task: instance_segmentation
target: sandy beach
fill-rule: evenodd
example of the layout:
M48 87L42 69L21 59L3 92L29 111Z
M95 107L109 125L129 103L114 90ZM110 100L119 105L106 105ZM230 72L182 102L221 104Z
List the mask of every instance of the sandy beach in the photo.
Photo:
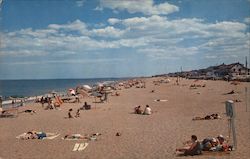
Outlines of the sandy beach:
M37 114L20 113L17 118L0 118L0 159L89 159L170 159L174 158L227 159L247 159L250 155L250 105L246 113L246 105L245 86L250 90L249 83L241 83L238 85L233 85L229 82L223 81L203 81L193 82L195 80L181 79L180 85L175 85L175 79L172 79L170 83L163 83L159 85L154 85L153 81L161 78L146 78L146 88L133 88L119 90L120 96L109 96L108 101L103 103L95 103L95 99L91 97L81 99L81 103L64 103L59 110L44 110L40 103L33 103L19 108L19 112L26 109L31 109L36 110ZM237 149L229 154L215 154L213 153L196 156L182 157L175 155L175 149L181 147L183 142L190 139L190 136L194 134L201 140L207 137L215 137L221 134L225 137L229 135L228 128L228 119L225 113L225 100L241 100L235 104L236 117L235 120L237 140ZM78 152L73 152L72 150L75 144L83 141L67 141L60 138L69 133L82 134L102 133L98 136L96 141L84 141L89 143L85 150ZM16 139L16 136L30 130L34 130L48 132L60 133L60 136L52 140L24 140ZM73 115L78 108L82 106L85 101L92 105L92 110L81 110L80 118L66 119L68 110L73 107ZM144 108L147 103L153 110L153 115L138 115L133 113L135 106L140 105ZM223 118L216 120L203 120L193 121L192 118L196 116L203 116L217 112ZM190 89L190 84L197 84L206 85L206 87L199 87L196 89ZM237 93L225 95L223 94L233 90ZM165 99L165 102L153 101L157 99ZM117 131L122 135L116 136Z

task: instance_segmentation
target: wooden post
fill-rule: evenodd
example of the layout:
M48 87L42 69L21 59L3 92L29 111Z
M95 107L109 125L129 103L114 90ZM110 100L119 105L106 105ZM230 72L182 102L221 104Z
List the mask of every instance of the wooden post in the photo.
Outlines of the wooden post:
M229 136L230 138L230 133L232 130L233 140L233 145L236 150L237 146L237 141L236 137L235 122L235 115L234 102L232 100L228 100L228 102L227 100L225 104L226 108L226 114L229 118L229 124L230 128L229 129Z

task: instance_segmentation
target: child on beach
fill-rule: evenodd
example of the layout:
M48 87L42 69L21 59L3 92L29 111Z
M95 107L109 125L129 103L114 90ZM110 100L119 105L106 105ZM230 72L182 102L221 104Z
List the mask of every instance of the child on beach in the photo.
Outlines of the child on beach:
M76 113L75 118L80 117L80 109L78 109Z

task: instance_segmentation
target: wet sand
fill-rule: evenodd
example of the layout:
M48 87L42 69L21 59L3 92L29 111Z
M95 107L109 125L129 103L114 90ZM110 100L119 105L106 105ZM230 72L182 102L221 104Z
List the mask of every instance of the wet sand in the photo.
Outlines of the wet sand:
M65 103L61 106L61 110L44 110L39 103L33 103L19 109L19 111L27 109L33 109L37 111L37 114L31 115L26 113L22 113L16 118L0 118L0 158L5 159L53 159L57 158L64 159L161 159L184 158L197 158L206 159L210 158L221 159L247 159L250 155L250 106L248 106L248 112L246 112L245 87L249 87L249 83L242 83L239 85L232 85L228 82L222 81L203 81L195 82L192 80L181 79L180 85L175 85L175 78L169 83L163 83L159 85L154 85L153 81L161 78L148 78L146 81L146 88L132 88L119 90L121 96L109 96L108 102L100 103L94 103L95 98L87 98L81 99L81 103ZM209 136L215 137L221 134L228 137L228 119L225 114L225 101L230 99L243 101L235 103L236 116L235 120L237 137L237 149L229 154L220 155L209 154L191 157L180 157L175 155L175 149L181 147L183 142L189 139L191 135L196 134L199 140ZM64 135L72 133L89 134L98 133L103 135L98 136L96 141L87 141L89 144L85 150L80 152L72 152L74 144L80 141L66 141L61 139ZM52 140L19 140L14 137L30 130L60 133L60 136ZM73 115L79 107L83 105L85 100L92 105L92 110L82 110L80 118L70 119L65 119L67 116L68 109L73 108ZM133 113L134 106L140 105L144 108L147 103L153 110L153 115L137 115ZM214 113L217 113L223 118L219 120L207 120L193 121L192 118L196 116L203 116ZM194 84L206 84L206 87L200 87L196 89L190 89L189 85ZM222 94L235 90L236 94L224 95ZM155 102L154 99L166 99L166 102ZM116 132L120 132L122 136L116 136ZM154 93L150 92L155 89Z

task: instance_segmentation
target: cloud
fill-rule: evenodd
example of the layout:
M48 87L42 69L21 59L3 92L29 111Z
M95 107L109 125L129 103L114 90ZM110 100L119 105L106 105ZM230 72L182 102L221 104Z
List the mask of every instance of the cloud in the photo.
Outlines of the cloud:
M85 2L85 0L79 0L77 1L76 2L76 6L78 7L82 7Z
M78 20L64 24L51 24L47 27L43 29L35 29L29 28L23 29L13 32L1 33L2 40L1 49L1 56L46 56L49 54L53 57L57 57L67 55L81 55L94 53L97 54L108 54L111 52L126 52L127 49L131 53L152 58L153 59L175 59L200 56L200 57L207 58L215 56L219 58L238 56L238 57L248 55L250 34L247 31L247 25L243 23L237 22L225 21L213 23L209 23L201 19L193 18L187 18L171 20L165 17L157 15L147 17L135 17L123 19L111 18L107 20L108 24L97 28L88 26L85 22Z
M97 59L64 59L56 60L36 61L21 61L9 63L2 62L1 64L10 65L36 65L53 64L90 64L105 63L116 62L120 62L124 61L124 59L118 58L101 58Z
M250 24L250 17L248 17L244 19L244 21L246 24Z
M109 37L116 37L116 38L121 36L121 35L125 32L119 29L117 29L112 26L107 26L109 27L98 29L94 29L90 31L90 34L93 36Z
M108 21L111 25L117 24L118 23L122 21L116 18L109 18Z
M175 12L176 12L180 9L176 6L168 3L167 2L158 4L154 4L154 1L152 0L145 0L147 1L141 0L125 0L121 1L105 0L101 0L100 3L100 7L98 8L109 8L115 10L121 10L121 11L125 10L129 12L130 13L142 13L146 15L166 15Z
M50 29L59 30L57 31L63 30L61 31L67 32L76 31L84 35L86 35L88 32L87 25L83 22L79 20L74 20L76 21L66 24L58 25L60 24L51 24L47 27Z

